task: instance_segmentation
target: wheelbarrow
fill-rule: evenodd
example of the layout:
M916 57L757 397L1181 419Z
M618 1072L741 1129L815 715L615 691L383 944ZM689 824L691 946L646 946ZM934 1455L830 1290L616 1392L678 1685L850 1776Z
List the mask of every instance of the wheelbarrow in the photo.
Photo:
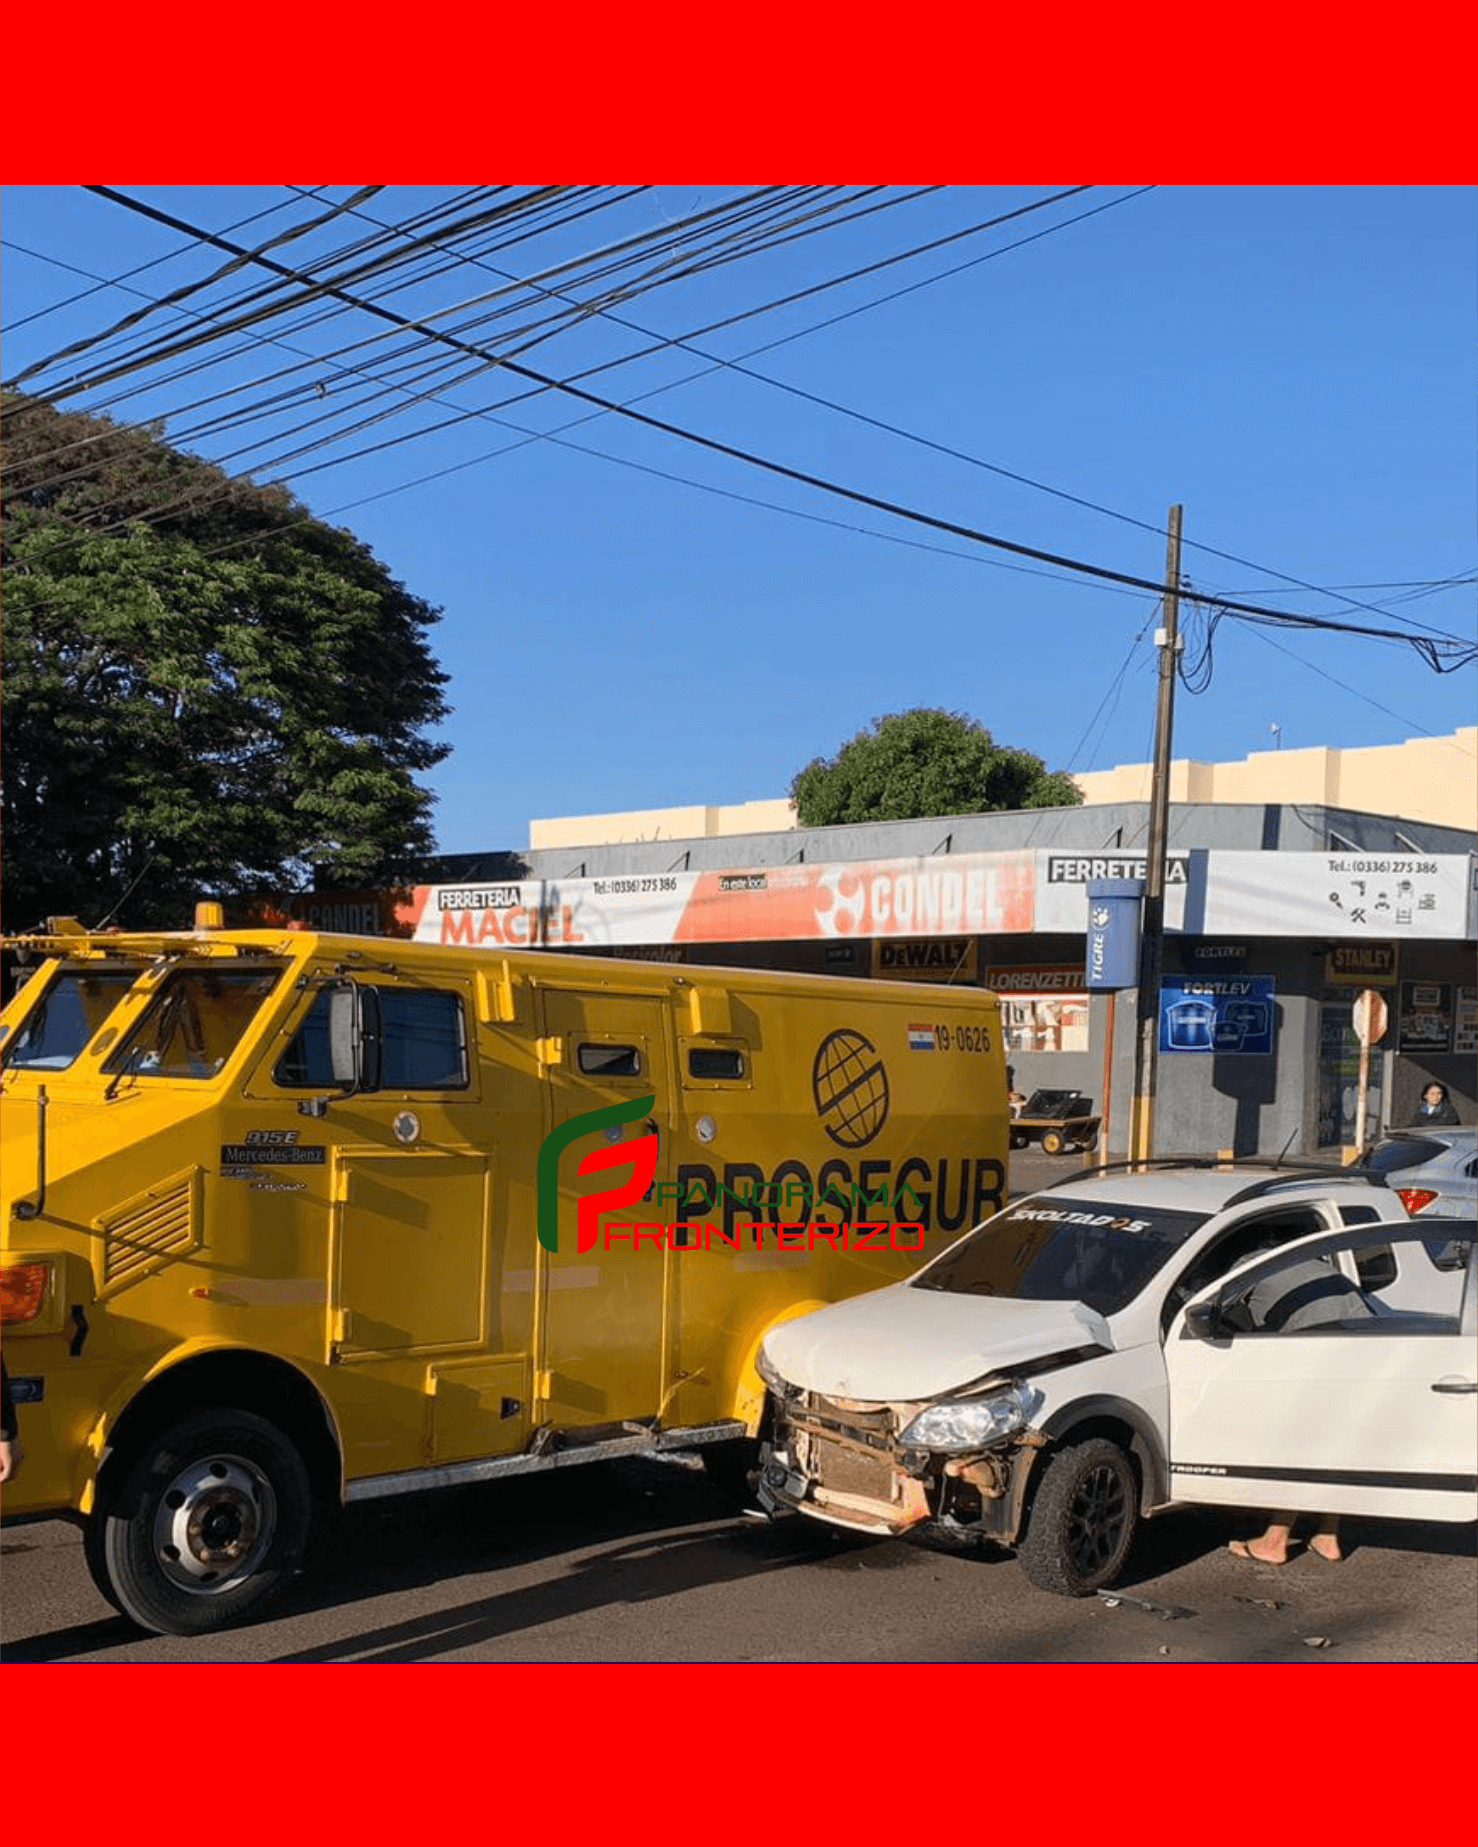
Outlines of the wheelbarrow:
M1102 1117L1093 1112L1093 1099L1076 1090L1058 1089L1039 1089L1030 1096L1009 1125L1010 1147L1017 1150L1036 1143L1048 1154L1091 1150L1097 1142Z

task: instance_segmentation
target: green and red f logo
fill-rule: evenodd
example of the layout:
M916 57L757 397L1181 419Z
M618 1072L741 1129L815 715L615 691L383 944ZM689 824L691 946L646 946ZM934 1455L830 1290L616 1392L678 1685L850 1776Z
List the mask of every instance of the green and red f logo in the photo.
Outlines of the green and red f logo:
M595 1149L582 1158L576 1172L585 1176L630 1163L631 1177L580 1198L577 1211L577 1251L591 1250L597 1242L600 1216L641 1199L653 1182L658 1152L658 1135L653 1131L628 1141L617 1141ZM555 1128L542 1143L537 1160L537 1233L540 1244L552 1253L558 1251L558 1166L560 1154L574 1141L593 1132L615 1128L648 1115L655 1103L655 1094L576 1115Z

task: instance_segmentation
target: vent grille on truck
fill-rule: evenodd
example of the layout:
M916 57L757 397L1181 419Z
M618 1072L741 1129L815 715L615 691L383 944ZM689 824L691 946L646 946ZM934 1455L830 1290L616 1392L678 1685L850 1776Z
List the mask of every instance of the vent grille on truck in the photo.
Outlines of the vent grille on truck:
M144 1274L198 1247L200 1223L201 1171L197 1168L172 1177L93 1221L103 1240L103 1289L111 1289L139 1279Z

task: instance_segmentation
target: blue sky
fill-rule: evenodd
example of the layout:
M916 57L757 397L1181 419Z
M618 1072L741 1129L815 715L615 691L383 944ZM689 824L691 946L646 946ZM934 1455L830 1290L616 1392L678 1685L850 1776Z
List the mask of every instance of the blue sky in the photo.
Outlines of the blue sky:
M707 361L671 349L600 372L587 388L639 406L683 428L932 517L1152 580L1162 574L1167 506L1184 505L1184 572L1196 590L1382 629L1473 637L1475 214L1471 188L1104 186L699 338ZM447 411L424 403L296 464L278 460L303 409L196 433L188 404L292 363L293 355L257 344L190 378L163 364L67 401L125 418L161 417L182 445L292 487L313 513L354 530L408 587L444 611L431 642L450 680L449 759L432 775L439 846L451 852L523 845L530 817L780 796L797 770L880 714L922 704L962 710L1059 769L1098 769L1148 756L1154 707L1153 595L1075 576L909 523L605 414L548 393L506 406L523 388L501 371L426 391L481 416L410 438ZM1439 677L1402 643L1261 627L1228 618L1217 626L1209 687L1178 696L1174 754L1219 760L1274 746L1381 744L1474 723L1473 668ZM207 275L221 260L184 235L79 188L8 187L1 216L5 378L98 333L144 302ZM877 195L889 208L636 295L614 311L668 340L1047 198L1063 188L964 186ZM586 298L591 253L733 201L739 188L646 188L486 259L523 278L577 260ZM252 242L320 209L289 187L119 189L212 232L264 212L239 238ZM523 362L563 380L651 343L595 313L521 353ZM377 299L424 318L497 284L465 264ZM285 319L260 330L320 357L382 329L351 309L312 328ZM438 204L452 189L386 188L361 208L388 223ZM352 234L347 217L273 252L304 271ZM241 271L188 300L207 315L261 273ZM49 390L110 347L56 361L37 378ZM159 257L147 272L58 308L81 290ZM122 342L182 323L161 308ZM395 438L396 447L341 460L352 447Z

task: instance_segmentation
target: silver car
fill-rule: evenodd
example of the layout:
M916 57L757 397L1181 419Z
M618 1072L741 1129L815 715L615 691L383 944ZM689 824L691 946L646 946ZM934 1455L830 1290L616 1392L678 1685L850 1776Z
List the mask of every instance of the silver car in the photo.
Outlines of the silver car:
M1358 1166L1360 1170L1379 1176L1388 1188L1398 1194L1411 1217L1472 1217L1478 1209L1478 1129L1471 1127L1426 1127L1387 1134L1370 1149Z

